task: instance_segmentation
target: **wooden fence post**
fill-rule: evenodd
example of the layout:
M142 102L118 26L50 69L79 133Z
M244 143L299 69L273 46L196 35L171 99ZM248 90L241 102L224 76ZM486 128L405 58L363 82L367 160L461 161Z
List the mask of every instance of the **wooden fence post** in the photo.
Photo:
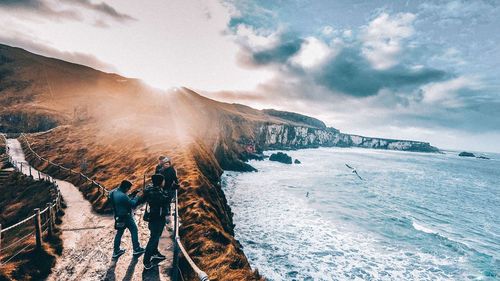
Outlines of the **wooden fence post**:
M49 238L53 238L54 230L54 222L53 218L54 214L53 207L51 203L47 203L48 211L49 211L48 228L48 236Z
M144 173L143 178L143 189L145 189L146 176Z
M23 162L21 162L20 165L20 170L22 174L23 171Z
M40 170L39 172L38 170L38 180L41 180Z
M41 209L38 208L34 209L36 214L35 217L35 224L36 242L36 248L37 250L41 250L42 246L42 242L41 237L42 235L40 217L40 210Z
M56 211L57 213L60 209L61 211L61 197L59 192L58 194L58 198L56 200Z
M32 170L30 165L29 168L29 174L31 178L33 178L32 174Z
M0 248L1 250L1 245L2 243L1 244L2 237L1 233L2 229L2 225L0 223Z

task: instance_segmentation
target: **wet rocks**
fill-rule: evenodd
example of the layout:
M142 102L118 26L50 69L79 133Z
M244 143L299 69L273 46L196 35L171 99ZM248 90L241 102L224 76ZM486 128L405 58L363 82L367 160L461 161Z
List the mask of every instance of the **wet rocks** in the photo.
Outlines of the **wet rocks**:
M302 164L300 163L302 162L297 159L295 159L294 162L294 164Z
M288 155L286 153L278 152L279 153L274 153L270 156L269 160L271 161L275 161L280 162L286 164L292 164L292 158Z
M462 152L457 156L466 157L474 157L476 156L472 153L468 152Z

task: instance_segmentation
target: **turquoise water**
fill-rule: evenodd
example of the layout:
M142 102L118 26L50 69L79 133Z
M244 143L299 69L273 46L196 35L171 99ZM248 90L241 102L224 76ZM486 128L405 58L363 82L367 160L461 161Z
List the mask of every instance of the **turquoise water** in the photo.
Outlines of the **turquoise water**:
M432 154L348 148L322 148L285 152L303 162L297 166L268 161L251 161L250 164L259 169L258 173L225 172L222 181L224 191L234 214L235 232L253 268L258 268L261 274L270 280L500 280L500 154L484 154L492 160L458 157L456 152ZM346 163L356 168L363 181L346 167Z

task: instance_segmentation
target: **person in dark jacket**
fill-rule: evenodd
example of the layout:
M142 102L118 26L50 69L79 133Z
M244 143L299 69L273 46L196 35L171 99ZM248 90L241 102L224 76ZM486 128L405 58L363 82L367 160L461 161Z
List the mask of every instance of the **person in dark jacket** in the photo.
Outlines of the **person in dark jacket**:
M164 179L164 184L163 188L167 193L167 194L170 199L170 201L174 198L175 190L179 188L177 173L172 164L171 158L167 157L159 156L160 163L155 170L155 174L159 174L163 175ZM170 203L167 210L170 215Z
M137 256L145 252L145 249L140 246L138 239L138 230L135 221L134 222L132 211L137 205L139 198L136 191L131 194L132 200L126 193L131 189L132 184L129 180L124 180L117 189L111 192L109 196L114 213L115 219L123 221L125 224L125 228L121 229L118 229L114 240L114 245L113 258L117 258L126 252L124 249L120 249L121 239L126 227L130 232L133 246L133 255Z
M159 174L152 175L152 183L145 187L143 198L147 203L146 207L149 211L149 220L148 227L150 231L150 238L146 247L146 251L144 256L143 263L145 269L150 269L158 263L152 263L152 260L160 261L165 259L165 256L158 252L158 247L159 241L166 223L166 217L168 214L168 207L170 203L169 199L166 193L162 188L162 184L164 180L163 176Z

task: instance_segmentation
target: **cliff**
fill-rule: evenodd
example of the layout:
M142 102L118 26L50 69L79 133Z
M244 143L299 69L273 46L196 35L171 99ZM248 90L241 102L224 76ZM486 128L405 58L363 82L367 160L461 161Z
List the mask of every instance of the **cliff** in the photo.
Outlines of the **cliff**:
M405 140L399 140L367 137L342 133L336 129L332 128L320 128L288 125L284 124L261 124L256 127L257 135L257 144L264 149L290 149L307 148L323 146L328 147L334 146L345 147L358 147L378 149L384 149L421 152L437 152L440 150L425 142Z

